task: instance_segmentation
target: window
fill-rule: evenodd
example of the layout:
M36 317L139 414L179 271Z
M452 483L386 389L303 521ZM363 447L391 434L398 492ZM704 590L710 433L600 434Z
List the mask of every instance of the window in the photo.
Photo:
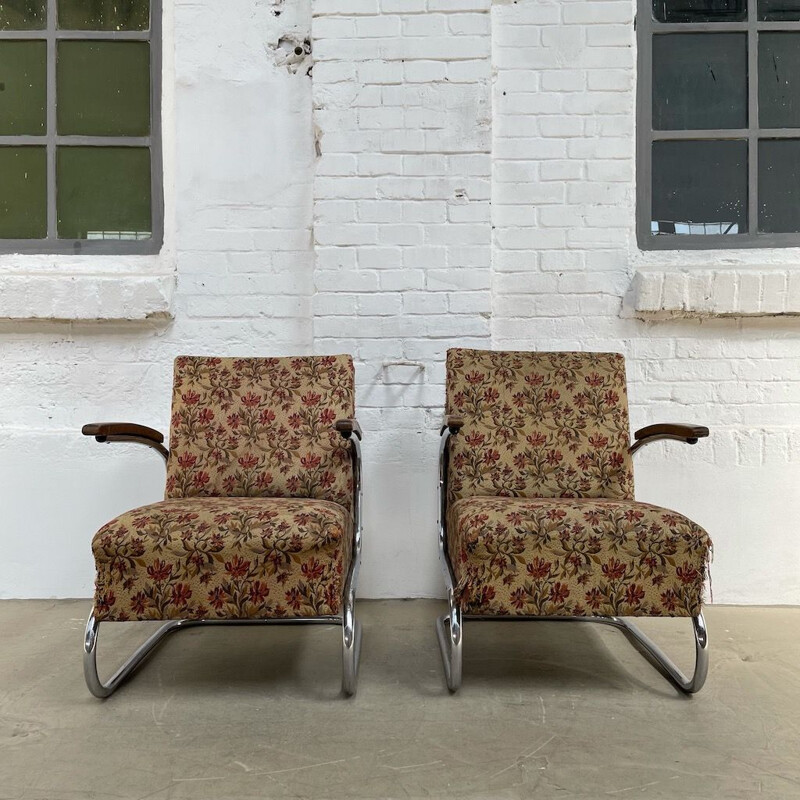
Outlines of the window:
M637 214L638 243L642 249L694 249L800 245L800 0L639 0L638 29L639 56Z
M5 252L54 253L150 253L159 251L163 234L160 134L160 0L0 0L0 250Z

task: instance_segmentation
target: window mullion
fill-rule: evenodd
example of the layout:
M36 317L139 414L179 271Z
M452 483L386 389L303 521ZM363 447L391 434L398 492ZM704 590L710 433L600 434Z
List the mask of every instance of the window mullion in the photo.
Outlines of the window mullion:
M56 136L57 114L56 78L57 50L56 30L57 26L57 15L56 0L49 0L47 11L47 184L47 195L48 239L58 239L57 227L56 182Z
M639 41L646 41L646 46L639 48L638 83L638 105L637 134L638 159L637 192L638 217L637 222L640 240L646 240L651 236L652 206L652 150L654 141L652 103L652 77L653 24L649 9L644 5L639 7L636 22L639 32Z
M749 0L748 17L748 127L749 131L748 140L748 230L750 235L755 236L758 231L758 130L759 120L758 97L758 45L757 0Z

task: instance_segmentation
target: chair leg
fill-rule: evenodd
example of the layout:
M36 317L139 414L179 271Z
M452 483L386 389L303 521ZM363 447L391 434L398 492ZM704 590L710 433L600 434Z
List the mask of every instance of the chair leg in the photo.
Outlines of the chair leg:
M697 693L704 685L708 673L709 643L704 617L701 612L692 619L695 648L695 668L691 677L687 678L668 656L630 620L612 616L580 617L471 616L467 618L478 621L513 622L538 621L555 622L592 623L610 626L622 631L638 651L677 688L687 694ZM462 614L451 605L450 614L438 618L436 622L437 632L448 687L453 693L461 685L462 645Z
M703 687L708 673L708 636L704 618L702 612L692 618L695 647L695 668L691 677L687 678L656 644L651 641L638 627L628 620L619 618L609 618L610 624L622 630L637 650L671 682L680 690L688 694L694 694Z
M191 621L183 620L176 620L165 623L154 633L131 655L105 684L100 681L97 669L96 659L100 622L96 618L93 610L87 622L85 632L83 665L86 684L91 694L99 698L108 698L123 682L152 652L169 634L187 625Z
M361 628L353 614L352 597L348 606L350 615L293 618L197 620L185 619L168 621L155 632L132 654L105 684L100 681L97 670L96 655L100 623L92 612L87 622L84 641L84 656L83 660L85 681L90 692L97 698L108 698L133 673L169 634L186 628L202 626L289 625L305 624L342 625L344 649L344 673L343 685L347 694L354 693L361 642Z
M354 592L348 592L345 598L342 617L342 691L347 696L352 696L356 693L358 671L360 656L362 632L360 621L355 618L355 603Z
M451 596L449 613L436 619L436 630L448 688L452 693L460 689L462 678L462 649L463 627L462 612L452 601Z

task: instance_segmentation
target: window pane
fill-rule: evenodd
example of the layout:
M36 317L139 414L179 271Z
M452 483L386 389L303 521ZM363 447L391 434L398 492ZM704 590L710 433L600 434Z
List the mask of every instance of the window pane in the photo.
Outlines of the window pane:
M759 209L759 232L800 232L800 202L798 198L798 186L800 186L800 139L788 139L786 140L761 140L759 144L758 187Z
M800 71L800 35L793 33L770 33L759 33L759 122L761 127L771 128L784 127L800 127Z
M145 239L151 236L151 201L150 156L148 148L59 147L57 153L57 188L58 234L60 238L89 239Z
M46 25L46 0L0 0L0 30L42 30Z
M652 4L654 17L657 21L674 23L687 22L724 22L745 20L746 16L746 0L653 0Z
M42 147L0 147L0 234L0 238L38 239L47 237L47 204L46 149Z
M731 141L659 141L653 143L652 158L652 233L657 234L744 234L748 232L747 223L747 141L735 140Z
M150 129L150 93L149 44L145 42L73 41L61 41L58 47L57 82L58 102L57 114L59 134L135 136L147 136Z
M800 21L800 0L758 0L758 17L759 21Z
M653 37L653 127L657 130L689 130L742 128L747 127L747 47L746 34L679 34L657 35Z
M60 29L77 30L147 30L149 26L150 4L149 0L94 0L90 3L85 0L58 0L58 21Z
M44 135L46 131L46 41L1 41L0 46L0 135Z

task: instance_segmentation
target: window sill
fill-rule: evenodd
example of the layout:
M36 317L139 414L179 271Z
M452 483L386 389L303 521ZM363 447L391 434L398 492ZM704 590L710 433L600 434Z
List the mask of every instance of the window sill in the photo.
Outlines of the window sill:
M790 267L754 268L741 267L718 269L644 269L635 272L628 303L628 315L645 319L664 319L694 317L768 317L800 315L800 272Z
M12 272L0 268L0 320L66 320L70 321L111 320L135 321L172 316L172 305L175 283L175 274L124 273L86 274L75 272L20 271Z

